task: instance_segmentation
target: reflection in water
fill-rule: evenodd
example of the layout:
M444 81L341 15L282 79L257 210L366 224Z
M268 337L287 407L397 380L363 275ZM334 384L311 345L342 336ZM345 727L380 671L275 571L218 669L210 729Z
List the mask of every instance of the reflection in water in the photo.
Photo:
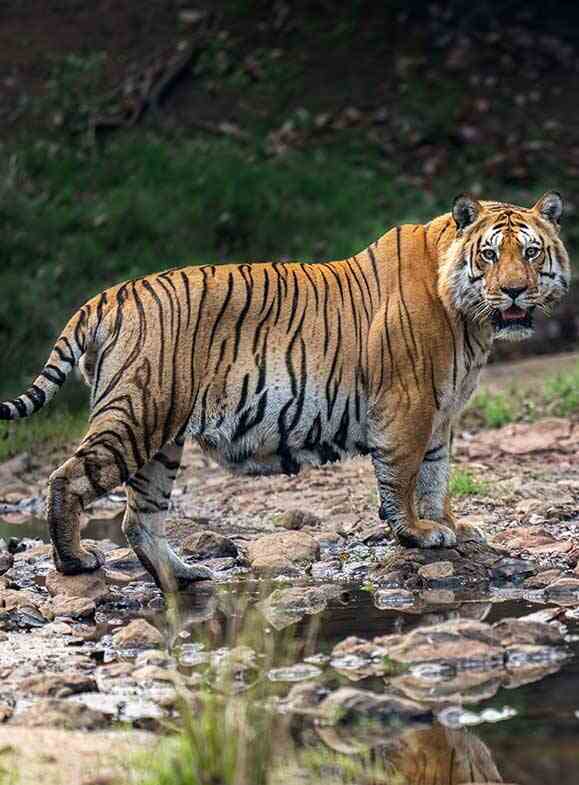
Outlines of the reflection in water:
M576 737L570 742L570 726L575 734L579 723L573 714L579 681L577 667L560 659L533 662L519 669L427 669L392 670L383 658L358 663L357 668L340 670L330 652L350 635L363 643L388 634L406 634L415 629L455 619L495 621L526 615L536 608L523 601L490 602L474 597L441 604L422 605L421 612L377 609L371 594L348 587L332 585L265 591L258 583L211 587L205 595L180 596L168 615L156 617L156 624L171 627L173 641L182 647L181 665L190 673L196 668L205 669L205 680L221 691L226 690L223 663L234 663L235 691L254 690L257 683L267 683L268 694L291 719L291 736L301 751L321 746L330 753L358 760L369 754L391 778L367 780L375 785L401 782L410 785L459 785L501 782L501 777L523 785L545 785L552 780L537 774L537 742L542 739L553 762L570 746L579 751ZM555 677L566 691L566 709L561 713L549 687ZM246 620L249 613L260 616L262 628L257 634L253 625L248 641ZM575 784L574 774L562 772L557 785ZM516 752L509 729L518 727ZM340 709L333 718L328 713L331 702ZM204 640L203 647L187 641ZM466 725L479 724L476 732Z
M49 542L50 540L47 521L39 518L31 518L21 521L20 516L18 522L10 522L0 519L0 539L8 540L11 538L39 540L43 542ZM110 518L90 518L80 533L83 539L103 540L107 539L118 545L126 546L127 542L121 530L122 510L117 516Z

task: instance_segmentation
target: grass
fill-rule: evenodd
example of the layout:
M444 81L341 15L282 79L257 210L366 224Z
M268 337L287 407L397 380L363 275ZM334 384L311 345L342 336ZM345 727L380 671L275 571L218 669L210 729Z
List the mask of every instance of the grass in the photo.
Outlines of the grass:
M546 381L544 387L544 396L554 414L562 416L569 416L579 413L579 363L574 370L569 372L560 374L552 379Z
M469 427L480 428L499 428L514 422L532 422L546 416L554 416L573 417L579 415L579 363L575 369L546 378L532 387L519 388L513 385L505 393L492 393L482 390L473 397L463 416L463 424Z
M36 451L40 448L45 449L63 447L80 438L86 430L88 415L86 410L78 409L59 411L48 409L26 420L10 422L0 422L0 463L19 453Z
M449 483L449 491L452 496L458 497L477 496L488 492L489 484L483 481L477 480L469 470L455 468L452 472Z

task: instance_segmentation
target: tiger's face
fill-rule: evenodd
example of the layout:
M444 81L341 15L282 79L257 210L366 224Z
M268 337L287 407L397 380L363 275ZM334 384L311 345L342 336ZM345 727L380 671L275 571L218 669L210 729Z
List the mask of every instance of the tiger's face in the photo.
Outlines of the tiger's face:
M557 192L546 193L531 209L501 203L479 202L463 194L456 198L452 213L457 229L457 238L449 249L445 271L455 307L476 322L490 325L495 337L510 340L520 340L532 334L534 313L538 308L549 315L554 304L562 298L569 288L570 266L568 255L559 235L559 222L562 212L562 200Z

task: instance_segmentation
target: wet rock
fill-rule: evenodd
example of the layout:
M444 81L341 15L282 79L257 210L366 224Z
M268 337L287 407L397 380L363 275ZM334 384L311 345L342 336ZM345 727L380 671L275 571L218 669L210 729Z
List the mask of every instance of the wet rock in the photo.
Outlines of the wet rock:
M0 614L5 611L8 612L21 608L41 608L44 604L44 600L42 596L31 591L22 590L0 589Z
M152 625L143 619L136 619L112 635L112 641L115 648L120 649L140 649L163 645L163 637L159 631Z
M298 509L291 509L282 514L276 521L280 527L290 530L299 530L306 526L313 527L319 526L322 522L320 517L306 510Z
M90 599L98 603L105 599L109 592L104 571L100 570L90 573L85 573L78 575L63 575L55 570L53 570L46 575L46 587L49 593L54 597L60 595L77 598L81 597Z
M270 681L277 682L300 682L319 677L322 672L320 668L312 664L302 663L296 665L272 669L268 671L267 676Z
M315 562L311 568L311 577L315 579L321 579L334 578L339 575L342 569L342 562L337 559L331 559L331 560Z
M63 616L75 619L93 617L96 611L96 606L94 600L88 598L68 596L64 594L53 596L51 607L55 617Z
M289 692L282 704L284 708L293 713L307 715L309 714L318 715L318 707L321 702L328 694L328 690L318 682L306 682L294 685Z
M561 577L546 587L545 592L548 597L555 597L559 595L579 595L579 578L571 577Z
M459 620L416 629L405 635L399 643L388 647L388 656L396 661L407 664L435 661L451 662L455 667L489 667L503 662L503 651L498 636L487 624L468 620Z
M522 586L526 589L543 589L558 579L561 575L561 571L557 569L551 569L539 573L524 580Z
M333 584L323 586L290 588L276 590L265 600L259 606L263 614L271 625L277 629L281 629L295 623L307 615L317 614L325 609L329 600L340 597L344 592L344 588Z
M319 556L320 547L318 542L306 532L289 532L265 535L249 543L247 550L251 567L259 575L272 577L295 573L296 568L301 569L307 569Z
M534 574L537 570L536 565L532 562L520 559L506 557L502 559L493 565L492 572L493 577L499 580L520 580Z
M68 636L73 635L73 629L71 625L64 622L52 622L47 624L46 624L40 629L39 629L37 634L46 638L52 638L60 636Z
M30 470L32 465L31 455L28 453L21 453L0 464L0 476L6 477L7 476L17 476Z
M514 618L504 619L494 624L492 628L494 632L498 637L502 646L509 647L526 644L556 646L564 644L564 639L557 625L523 618Z
M203 531L198 533L193 534L186 538L182 545L183 551L187 554L198 560L228 557L236 558L239 552L235 543L228 538L211 531Z
M10 725L20 725L28 728L45 727L52 727L70 730L96 730L107 727L110 721L106 714L89 708L74 701L52 698L35 701L25 710L14 715L10 721Z
M418 575L428 581L434 581L444 579L453 576L455 572L453 563L450 561L441 561L439 562L433 562L429 564L423 565L418 569Z
M14 558L13 554L6 549L0 549L0 575L2 575L12 568L14 562Z
M423 588L439 580L451 588L460 588L489 583L495 576L494 568L510 556L507 552L475 540L460 540L453 549L415 549L396 546L388 550L380 566L371 568L368 579L379 586L395 580L396 584L408 590ZM449 572L448 577L437 579L427 576ZM526 569L524 564L520 566L521 575Z
M384 525L385 524L375 524L363 529L358 536L361 542L367 545L371 545L384 544L389 541L390 537L389 533Z
M436 707L453 703L458 704L475 703L492 698L498 691L504 683L504 669L494 668L485 670L467 669L458 671L451 667L445 666L434 667L431 663L427 668L423 665L412 667L410 671L391 680L391 686L410 699L417 701L428 707Z
M373 601L376 608L383 609L395 609L413 607L416 603L416 597L412 592L402 589L383 589L375 592L373 596Z
M374 693L368 690L360 690L350 687L342 687L329 695L320 702L318 709L318 713L325 723L336 725L349 726L376 722L384 734L384 723L394 722L399 723L406 723L429 720L431 714L419 704L394 695Z
M64 698L77 693L92 692L98 689L93 675L70 672L63 673L39 674L23 679L19 684L19 689L22 693L42 697Z

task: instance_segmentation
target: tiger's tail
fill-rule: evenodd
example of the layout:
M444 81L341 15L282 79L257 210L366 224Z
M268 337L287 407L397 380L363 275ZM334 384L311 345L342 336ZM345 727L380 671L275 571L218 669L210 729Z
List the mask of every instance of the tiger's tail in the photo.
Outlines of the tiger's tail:
M13 420L27 417L38 411L53 398L65 381L70 372L78 363L87 346L88 320L87 313L84 306L72 317L57 340L44 367L32 385L20 396L12 400L0 403L0 420Z

